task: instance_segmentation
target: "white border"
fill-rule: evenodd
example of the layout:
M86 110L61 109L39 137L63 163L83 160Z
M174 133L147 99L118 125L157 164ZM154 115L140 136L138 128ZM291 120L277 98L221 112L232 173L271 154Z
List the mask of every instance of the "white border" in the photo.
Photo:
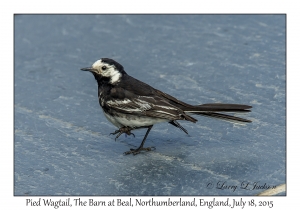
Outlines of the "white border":
M119 0L103 1L99 0L95 1L81 1L79 5L78 2L64 1L36 1L29 0L25 1L14 1L3 3L1 10L1 69L2 73L1 78L1 123L1 176L1 208L6 209L11 209L15 208L22 209L25 207L25 201L26 197L14 197L13 194L13 14L18 13L152 13L223 13L251 13L287 13L287 19L287 81L287 155L288 165L287 197L272 197L275 202L273 209L280 209L290 206L296 206L298 203L299 182L297 178L299 174L295 174L299 171L298 161L299 147L297 147L299 142L297 130L299 129L298 114L299 105L298 101L300 89L299 88L299 36L299 13L296 1L268 1L257 0L245 1L235 0L187 1L159 1L155 0L149 1L143 1L131 0L123 1ZM263 197L265 199L271 199L271 197ZM25 209L31 209L29 206ZM161 209L167 207L158 207ZM212 197L204 197L208 199Z

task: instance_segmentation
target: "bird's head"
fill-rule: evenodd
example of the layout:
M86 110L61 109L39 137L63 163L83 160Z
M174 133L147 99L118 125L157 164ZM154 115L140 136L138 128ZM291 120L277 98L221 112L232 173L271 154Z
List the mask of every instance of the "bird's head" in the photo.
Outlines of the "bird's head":
M109 84L114 84L120 81L120 80L124 74L126 74L122 65L115 61L111 59L107 58L100 58L102 59L96 61L92 66L92 67L83 68L80 70L92 72L97 80L107 80Z

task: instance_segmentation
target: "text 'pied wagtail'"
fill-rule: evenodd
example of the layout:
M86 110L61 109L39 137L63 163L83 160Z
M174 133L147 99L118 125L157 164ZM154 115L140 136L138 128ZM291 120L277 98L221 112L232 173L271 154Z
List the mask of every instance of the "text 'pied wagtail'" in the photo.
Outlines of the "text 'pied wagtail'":
M242 122L252 122L249 120L229 115L218 113L221 112L250 112L251 106L236 104L226 104L216 103L212 104L192 105L183 102L132 77L125 72L123 66L114 60L107 58L98 59L91 67L80 69L92 73L97 81L98 85L98 94L99 102L107 119L118 128L113 134L117 134L116 139L123 133L130 135L134 135L131 131L135 129L144 128L148 129L140 145L137 149L131 149L123 154L137 154L142 150L150 151L151 147L145 148L143 146L148 135L154 124L163 122L167 122L187 133L187 131L176 120L186 120L194 123L198 121L189 114L201 115L233 121Z

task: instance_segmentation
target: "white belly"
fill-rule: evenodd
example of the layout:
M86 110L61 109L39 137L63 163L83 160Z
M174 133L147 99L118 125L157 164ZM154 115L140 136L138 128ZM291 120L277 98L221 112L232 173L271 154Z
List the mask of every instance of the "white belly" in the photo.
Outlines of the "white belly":
M120 125L120 123L116 121L116 119L109 115L103 111L103 112L105 116L108 120L109 121L118 128L119 128L123 127L121 123Z
M117 122L123 125L123 126L127 126L133 128L143 127L153 125L157 123L170 121L166 119L155 118L147 117L139 117L133 116L135 117L130 116L126 118L117 117L115 118Z
M148 126L153 125L157 123L163 122L167 122L170 121L166 119L154 118L150 117L142 116L126 115L126 118L115 116L113 117L104 112L103 112L106 118L114 125L119 128L126 126L128 127L135 128Z

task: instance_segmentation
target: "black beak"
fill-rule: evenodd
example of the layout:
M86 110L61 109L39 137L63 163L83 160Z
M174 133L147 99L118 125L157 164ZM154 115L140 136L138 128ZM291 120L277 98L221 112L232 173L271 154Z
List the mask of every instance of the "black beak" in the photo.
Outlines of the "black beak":
M91 67L87 67L85 68L81 68L82 71L88 71L92 72L94 69Z

